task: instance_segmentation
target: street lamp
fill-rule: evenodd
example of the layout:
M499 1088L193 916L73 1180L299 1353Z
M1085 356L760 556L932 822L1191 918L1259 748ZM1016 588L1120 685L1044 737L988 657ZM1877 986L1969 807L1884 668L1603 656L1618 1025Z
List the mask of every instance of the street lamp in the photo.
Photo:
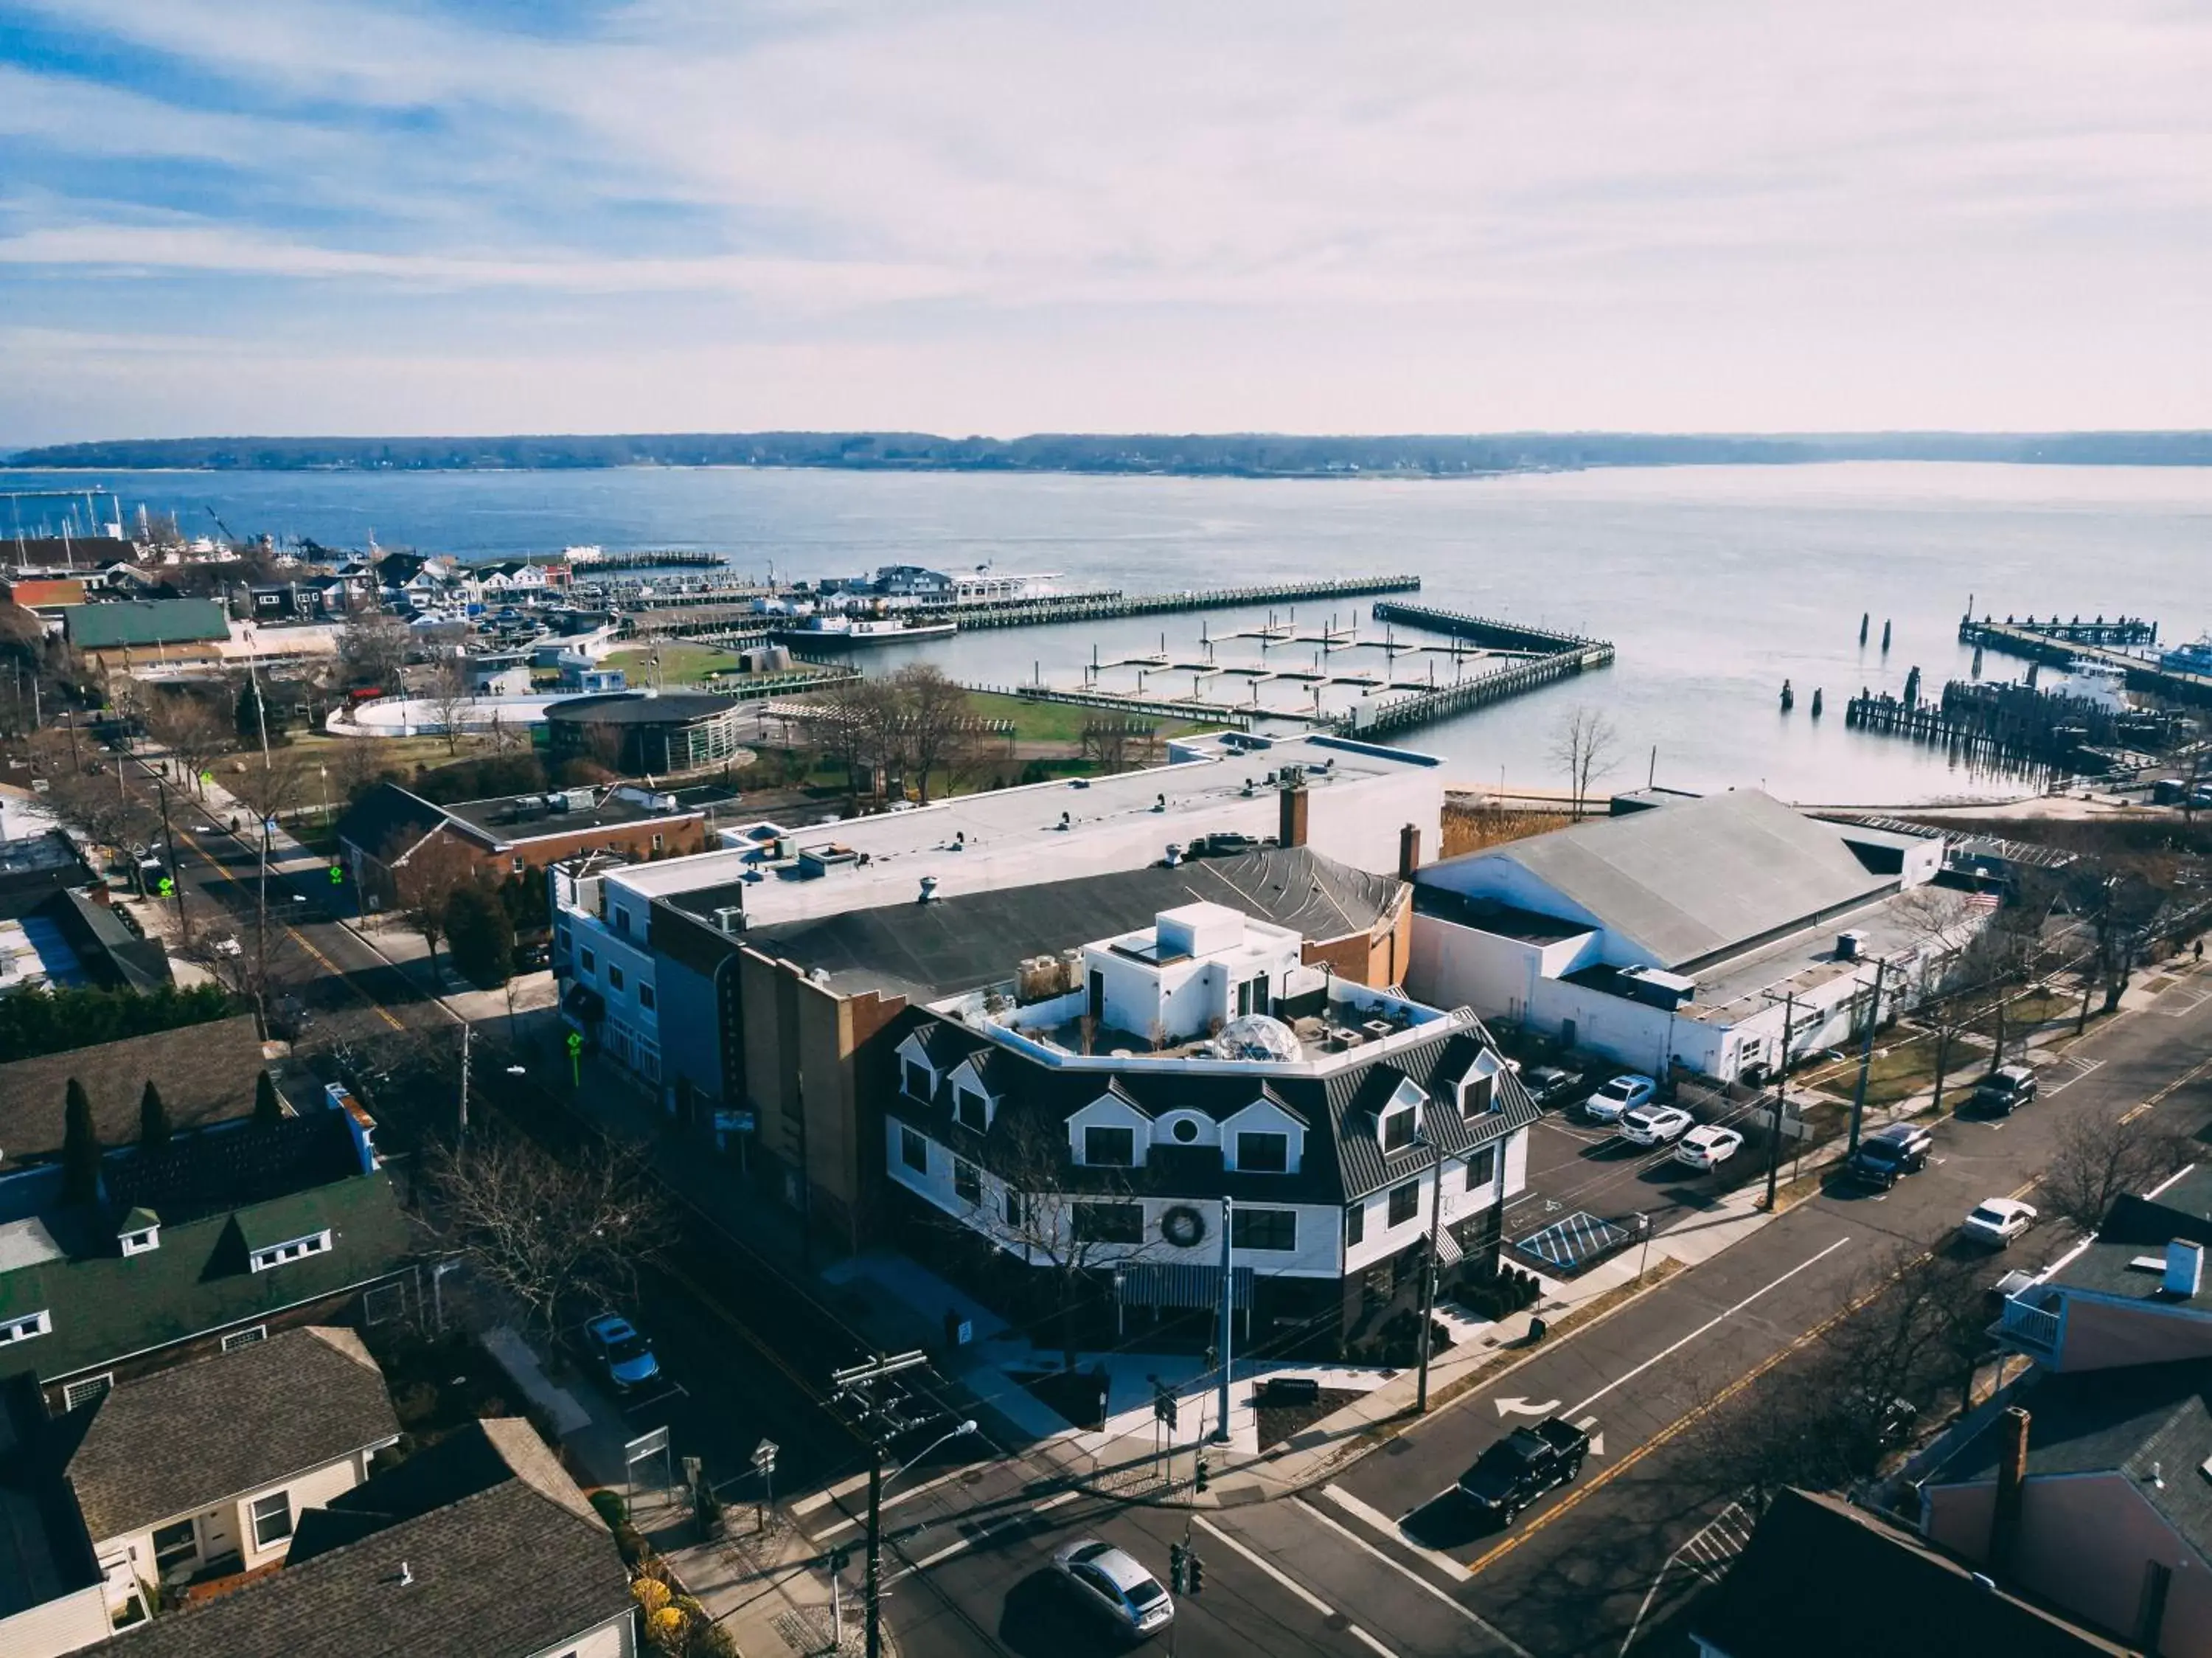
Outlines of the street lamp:
M975 1434L979 1431L979 1423L975 1419L969 1419L963 1422L916 1454L885 1477L884 1482L886 1485L909 1470L941 1446L954 1439Z

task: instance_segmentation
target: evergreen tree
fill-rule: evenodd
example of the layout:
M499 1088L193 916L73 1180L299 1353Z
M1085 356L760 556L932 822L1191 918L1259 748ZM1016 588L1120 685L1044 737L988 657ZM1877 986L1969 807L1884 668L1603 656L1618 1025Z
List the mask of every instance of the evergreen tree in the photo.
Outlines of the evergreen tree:
M271 1126L281 1121L283 1112L271 1076L264 1070L257 1077L256 1097L252 1117L253 1125L261 1127Z
M235 728L241 741L258 744L260 740L265 710L261 698L257 680L250 674L240 692L234 712Z
M149 1151L167 1148L173 1137L173 1126L169 1113L155 1082L149 1078L145 1084L142 1097L140 1111L140 1146Z
M64 1141L63 1154L63 1195L64 1202L78 1204L95 1202L99 1192L101 1154L90 1104L81 1082L72 1076L67 1083Z
M491 887L474 881L456 889L447 902L445 930L453 966L479 989L492 989L505 984L513 973L514 928L507 910Z

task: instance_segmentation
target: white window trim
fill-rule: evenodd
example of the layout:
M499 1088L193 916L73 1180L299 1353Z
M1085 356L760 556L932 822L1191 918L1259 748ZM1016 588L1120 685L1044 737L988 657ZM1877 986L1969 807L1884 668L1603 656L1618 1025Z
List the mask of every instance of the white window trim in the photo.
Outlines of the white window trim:
M249 1501L246 1505L246 1523L253 1539L252 1545L257 1551L264 1551L288 1545L296 1528L297 1514L290 1502L289 1488L264 1493ZM262 1506L273 1502L281 1503L286 1528L280 1536L265 1542L261 1537Z
M956 1084L954 1091L954 1119L965 1126L973 1126L966 1124L962 1110L964 1100L973 1100L981 1105L982 1123L981 1131L988 1131L994 1118L996 1100L988 1092L965 1082Z
M226 1353L267 1340L266 1325L256 1325L225 1334L221 1339L220 1350Z
M36 1313L0 1321L0 1347L51 1333L52 1326L50 1309L43 1309Z
M64 1385L64 1405L65 1410L72 1411L82 1405L102 1397L112 1388L114 1380L112 1371L70 1381ZM96 1389L89 1393L81 1391L88 1388Z
M121 1253L126 1257L153 1252L160 1247L159 1237L160 1227L155 1226L120 1235Z
M331 1246L331 1232L325 1228L318 1232L252 1251L249 1257L250 1270L257 1273L312 1255L328 1252Z

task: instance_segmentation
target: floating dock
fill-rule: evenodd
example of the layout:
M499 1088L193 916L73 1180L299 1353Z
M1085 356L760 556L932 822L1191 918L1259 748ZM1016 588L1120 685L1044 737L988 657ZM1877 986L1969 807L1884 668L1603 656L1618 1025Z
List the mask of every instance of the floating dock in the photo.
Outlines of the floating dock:
M1288 603L1420 589L1419 575L1398 574L1268 583L1237 588L1180 590L1155 594L1106 593L928 607L916 613L933 619L953 619L963 631L1115 619L1139 615Z
M1327 722L1334 731L1364 736L1400 731L1499 702L1563 679L1612 665L1616 651L1610 642L1457 612L1387 601L1373 606L1375 619L1465 639L1488 650L1514 652L1520 659L1485 673L1384 701L1368 700Z
M2128 688L2199 705L2212 705L2212 676L2168 668L2112 643L2097 643L2083 635L2101 631L2112 638L2135 630L2128 643L2144 647L2155 643L2157 624L2136 620L2081 623L1994 621L1986 616L1978 622L1969 615L1960 620L1959 642L2033 661L2063 666L2081 661L2123 670Z

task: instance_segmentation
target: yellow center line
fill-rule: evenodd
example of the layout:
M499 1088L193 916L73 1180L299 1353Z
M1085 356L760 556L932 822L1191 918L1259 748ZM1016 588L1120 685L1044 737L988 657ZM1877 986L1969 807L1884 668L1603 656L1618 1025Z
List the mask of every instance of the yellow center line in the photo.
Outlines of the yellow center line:
M346 984L394 1031L404 1031L406 1027L386 1007L364 990L345 972L289 923L279 922L280 928L331 974ZM247 892L246 885L223 863L201 845L188 831L174 831L174 835L204 859L212 869L241 892Z

